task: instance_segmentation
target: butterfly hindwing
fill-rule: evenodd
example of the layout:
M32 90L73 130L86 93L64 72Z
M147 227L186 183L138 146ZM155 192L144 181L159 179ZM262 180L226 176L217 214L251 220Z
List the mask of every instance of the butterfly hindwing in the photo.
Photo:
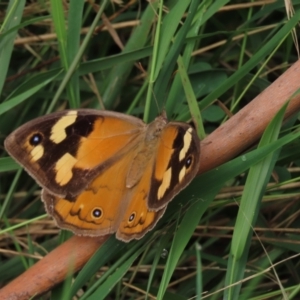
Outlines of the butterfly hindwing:
M152 170L152 163L148 163L142 177L136 185L130 189L126 187L126 177L128 173L128 168L136 155L135 151L131 151L111 166L106 169L105 173L98 175L85 190L75 197L62 198L54 195L44 189L42 193L42 198L45 204L47 212L54 217L58 226L65 229L68 229L79 235L97 236L117 232L117 238L127 242L133 239L141 238L147 232L153 228L165 211L165 207L157 212L149 210L147 204L149 182L151 178Z
M124 211L125 211L129 201L127 190L125 184L125 180L128 170L129 162L134 158L135 152L128 152L126 155L107 168L105 172L98 175L80 194L73 197L68 196L64 198L52 195L51 193L44 189L42 194L42 198L45 204L47 212L54 217L59 227L71 230L75 233L81 235L96 236L116 232Z
M134 238L138 239L144 236L146 232L147 232L153 228L164 213L166 206L160 209L155 211L149 209L148 204L149 195L150 189L149 190L152 175L155 157L152 155L150 159L141 167L143 171L142 175L139 179L135 186L130 189L127 189L128 197L130 200L126 208L123 212L118 229L116 234L117 238L124 241L128 241ZM143 154L147 157L147 150L152 148L148 148L145 144L146 149L141 150Z

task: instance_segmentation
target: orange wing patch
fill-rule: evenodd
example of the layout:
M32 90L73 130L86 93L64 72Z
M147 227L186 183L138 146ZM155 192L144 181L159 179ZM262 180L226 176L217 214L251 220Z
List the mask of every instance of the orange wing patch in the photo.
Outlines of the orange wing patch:
M104 172L94 179L90 185L81 193L73 199L65 199L54 196L45 191L43 193L43 197L48 213L54 217L60 227L65 229L69 229L80 235L97 236L115 232L120 222L122 214L126 208L130 199L127 197L128 193L125 184L126 176L128 171L128 167L136 152L132 151L116 162Z
M167 168L170 161L173 153L174 153L173 144L178 132L177 128L173 127L167 127L162 133L160 140L159 146L157 150L156 157L155 173L154 174L156 180L161 181L163 180L165 172L167 171Z
M165 211L165 207L157 211L150 211L147 204L148 200L151 178L153 170L153 166L154 158L149 161L144 171L144 175L138 183L129 193L128 197L130 200L129 204L124 214L121 222L118 229L117 234L118 238L124 241L128 241L135 238L136 239L141 238L148 231L152 229L161 217Z
M94 167L106 161L110 158L114 157L120 153L124 152L124 147L128 146L132 147L132 142L141 134L141 129L137 130L136 126L127 122L113 118L100 118L95 121L93 130L88 137L82 137L81 139L79 148L76 155L77 161L75 165L76 168L86 169Z

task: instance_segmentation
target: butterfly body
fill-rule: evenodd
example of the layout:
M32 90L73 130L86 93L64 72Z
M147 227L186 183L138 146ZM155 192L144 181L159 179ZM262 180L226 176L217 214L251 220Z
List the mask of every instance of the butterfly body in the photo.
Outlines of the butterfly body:
M47 212L53 216L59 226L70 230L79 235L97 236L116 232L117 238L126 242L136 238L142 238L147 231L152 229L163 214L169 201L194 178L198 169L200 149L200 142L194 129L186 123L168 122L164 116L160 116L148 125L137 118L114 112L80 109L54 113L28 122L9 135L4 144L10 155L16 159L43 188L42 196Z

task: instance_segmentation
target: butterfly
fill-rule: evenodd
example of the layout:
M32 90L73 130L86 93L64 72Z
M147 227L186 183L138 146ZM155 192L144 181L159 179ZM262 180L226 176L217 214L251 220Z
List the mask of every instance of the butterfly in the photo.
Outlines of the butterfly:
M53 217L60 228L72 230L76 235L97 236L115 233L117 238L125 242L141 238L154 227L165 211L168 203L195 177L199 167L200 141L194 128L187 123L175 122L168 122L164 115L158 116L152 123L147 124L135 117L115 112L86 109L61 111L37 118L23 125L10 134L5 141L5 149L17 162L23 166L42 188L42 200L48 213Z

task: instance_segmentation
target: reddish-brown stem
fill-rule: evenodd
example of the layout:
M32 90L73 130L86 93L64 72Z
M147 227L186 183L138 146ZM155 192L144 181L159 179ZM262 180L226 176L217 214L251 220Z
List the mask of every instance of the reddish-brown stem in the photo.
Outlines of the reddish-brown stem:
M106 241L109 236L104 236L96 238L74 236L59 246L14 280L0 290L0 299L13 300L30 299L30 298L44 293L60 282L63 281L69 273L78 271L97 249Z
M207 171L224 163L237 155L247 148L259 139L267 125L284 103L288 99L300 88L300 60L293 65L286 72L264 91L245 107L201 142L201 152L199 174ZM16 299L21 300L44 293L60 282L66 277L70 270L70 264L74 271L79 270L102 244L105 242L108 236L97 238L80 237L75 236L55 249L44 258L0 290L0 299ZM298 95L291 101L286 113L286 118L300 110L300 96Z

